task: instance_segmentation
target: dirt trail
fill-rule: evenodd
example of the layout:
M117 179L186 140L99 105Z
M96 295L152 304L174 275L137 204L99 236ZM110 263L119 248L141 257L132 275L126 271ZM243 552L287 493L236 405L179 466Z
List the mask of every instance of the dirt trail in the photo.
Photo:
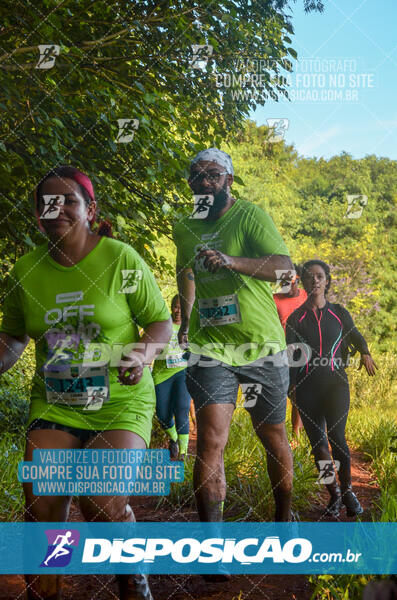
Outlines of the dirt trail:
M311 600L311 587L304 575L290 575L286 576L276 575L245 575L233 576L230 582L219 584L208 584L198 575L177 575L173 576L151 576L152 592L155 600ZM114 576L66 576L64 580L63 600L118 600L117 587ZM373 482L368 463L360 453L352 451L352 472L353 486L364 508L363 520L371 520L370 514L378 498L378 488ZM155 506L155 498L134 498L134 509L138 521L170 521L170 511L164 510L155 512L150 509ZM22 576L0 576L0 600L24 600L24 581ZM311 510L300 516L302 521L331 521L334 519L323 519L322 512L327 500L325 491L321 490L318 495L318 501ZM78 507L73 505L70 517L71 522L83 520ZM189 520L196 520L196 515L187 509L183 516ZM195 450L195 441L193 437L188 450L193 454ZM350 521L343 512L338 521ZM178 521L178 516L175 512L172 520Z

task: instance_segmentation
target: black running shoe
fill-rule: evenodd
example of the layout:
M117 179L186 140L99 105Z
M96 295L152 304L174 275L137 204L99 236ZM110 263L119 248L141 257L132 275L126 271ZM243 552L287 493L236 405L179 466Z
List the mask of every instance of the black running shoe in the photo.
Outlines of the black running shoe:
M353 517L363 513L364 511L359 501L356 496L352 490L350 486L343 492L342 497L343 504L346 506L346 513L348 517Z
M171 439L170 438L169 445L170 458L174 459L178 458L179 452L179 447L177 442Z
M339 516L341 508L342 508L342 497L339 495L331 497L331 498L326 508L325 512L326 516L330 516L336 518Z

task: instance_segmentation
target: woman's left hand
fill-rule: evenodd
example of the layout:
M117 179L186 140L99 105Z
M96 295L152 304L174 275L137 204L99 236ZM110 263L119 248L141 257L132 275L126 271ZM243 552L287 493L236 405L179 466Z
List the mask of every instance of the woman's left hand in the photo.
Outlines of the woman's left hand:
M376 369L379 369L378 368L370 354L362 354L360 360L359 371L363 365L364 365L369 376L372 376L376 374Z
M136 385L141 379L143 374L144 364L144 360L142 355L138 352L132 351L126 356L121 359L120 364L118 368L118 374L119 372L118 381L123 385Z

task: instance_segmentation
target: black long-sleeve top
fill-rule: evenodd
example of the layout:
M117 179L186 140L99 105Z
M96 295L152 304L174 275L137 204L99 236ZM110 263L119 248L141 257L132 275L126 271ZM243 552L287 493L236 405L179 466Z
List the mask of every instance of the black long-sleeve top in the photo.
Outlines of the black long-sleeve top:
M290 367L290 386L294 385L298 380L309 375L317 366L330 372L345 370L349 347L357 350L362 354L369 354L368 346L363 336L357 329L349 312L339 304L334 304L327 301L324 307L315 311L305 303L296 309L289 317L286 324L286 340L288 345L302 343L301 349L294 352L295 361L303 351L302 365Z

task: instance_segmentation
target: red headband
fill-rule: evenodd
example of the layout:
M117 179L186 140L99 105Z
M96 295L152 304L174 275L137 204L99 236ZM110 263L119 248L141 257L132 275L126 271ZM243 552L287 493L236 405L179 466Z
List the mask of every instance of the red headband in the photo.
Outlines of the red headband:
M79 171L72 176L73 179L86 190L92 200L95 200L95 198L93 186L91 181L87 175L82 172Z

